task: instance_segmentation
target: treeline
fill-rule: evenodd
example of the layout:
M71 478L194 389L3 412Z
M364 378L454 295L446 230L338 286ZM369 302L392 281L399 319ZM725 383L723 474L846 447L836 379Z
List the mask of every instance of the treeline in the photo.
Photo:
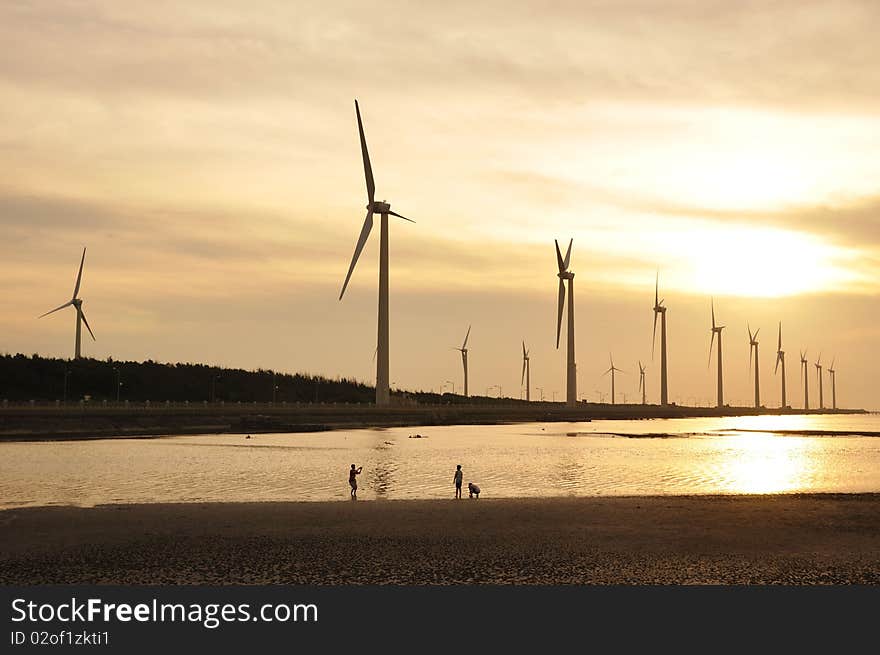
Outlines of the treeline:
M73 360L55 359L17 354L0 356L0 398L11 402L30 401L71 401L88 400L92 402L138 401L165 402L212 402L329 402L368 403L375 400L375 388L351 379L330 379L320 376L278 373L265 370L250 371L187 363L168 364L149 360L144 362L86 359Z

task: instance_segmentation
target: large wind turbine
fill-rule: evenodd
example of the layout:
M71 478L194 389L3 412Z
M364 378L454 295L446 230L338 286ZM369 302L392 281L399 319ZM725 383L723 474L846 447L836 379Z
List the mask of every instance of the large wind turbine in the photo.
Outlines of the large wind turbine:
M95 338L82 309L83 300L77 297L80 289L82 275L86 248L84 248L74 290L72 296L71 300L56 308L40 316L39 319L69 306L74 306L76 313L75 359L81 358L81 326L84 322L87 328L94 341Z
M806 351L801 351L800 356L800 373L804 386L804 409L809 411L809 388L808 381L809 375L808 362L806 358Z
M824 409L823 384L822 372L821 357L821 352L817 361L815 364L814 364L817 370L818 383L819 395L819 410Z
M830 376L832 387L832 409L837 409L836 398L836 372L834 368L834 362L836 361L836 357L832 359L832 364L827 370Z
M611 375L611 404L615 404L615 372L623 372L622 370L616 367L613 362L613 357L609 352L609 358L611 366L603 375L607 375L610 371Z
M666 325L666 314L667 308L663 305L664 301L659 299L659 272L658 270L655 281L655 303L653 308L654 314L654 324L652 340L652 359L653 361L654 347L656 339L657 315L660 314L661 320L661 367L660 376L661 387L660 404L664 406L668 405L667 366Z
M761 328L758 328L754 334L751 333L750 326L747 325L747 329L749 334L750 350L750 359L749 363L750 371L751 373L752 359L752 354L754 351L754 368L755 372L754 385L754 406L759 409L760 405L760 395L759 372L758 345L757 336Z
M469 325L465 338L461 347L454 349L460 351L462 360L464 380L464 396L468 398L468 352L467 343L471 329L471 326Z
M646 405L646 395L645 372L645 365L644 367L640 361L638 363L640 375L639 390L642 395L642 405Z
M712 339L710 342L709 365L711 364L712 348L716 333L718 338L717 373L717 407L723 407L723 368L722 345L722 331L725 326L717 326L715 321L714 306L714 299L712 299L711 309L712 323L711 331L712 333Z
M529 352L526 348L524 340L522 344L523 352L523 362L521 384L525 383L526 397L526 401L530 401L530 363Z
M572 238L568 247L566 255L562 257L557 241L555 240L559 279L558 296L557 349L559 345L562 318L565 301L565 281L568 280L567 346L567 373L566 402L570 407L577 404L577 390L575 352L574 309L574 297L573 286L575 274L569 270L571 251L573 242Z
M783 409L787 407L786 390L785 353L782 348L781 327L781 321L779 322L778 343L776 365L774 369L774 375L775 375L781 362L782 367L781 390L781 406Z
M393 211L389 203L375 200L375 185L358 104L356 99L355 104L363 161L368 199L366 216L339 298L342 299L356 264L372 229L374 212L380 214L380 254L379 273L377 374L376 379L376 405L386 405L390 404L389 367L389 243L388 216L392 215L410 222L415 222Z

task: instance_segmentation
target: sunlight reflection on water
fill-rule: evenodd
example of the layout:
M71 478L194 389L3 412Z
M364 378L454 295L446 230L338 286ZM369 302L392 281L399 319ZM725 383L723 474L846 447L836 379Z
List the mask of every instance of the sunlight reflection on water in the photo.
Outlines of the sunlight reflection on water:
M858 436L858 432L880 432L880 416L769 416L763 417L521 424L500 426L453 426L356 430L300 434L219 435L67 442L0 443L0 506L162 502L305 500L347 499L347 469L352 462L364 466L359 495L363 499L439 498L451 496L454 465L463 464L465 486L470 479L480 484L486 497L880 491L880 436ZM778 435L764 430L826 430L854 433L848 436ZM662 435L670 438L627 438L645 434ZM418 432L429 437L409 439Z

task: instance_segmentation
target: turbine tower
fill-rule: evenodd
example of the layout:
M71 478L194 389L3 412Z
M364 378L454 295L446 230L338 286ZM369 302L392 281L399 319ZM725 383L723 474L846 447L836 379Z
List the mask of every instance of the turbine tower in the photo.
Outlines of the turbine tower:
M747 329L749 334L750 350L750 357L749 364L751 373L752 359L752 352L754 352L754 367L755 371L754 384L754 406L759 409L760 405L760 394L759 371L758 346L757 336L761 328L758 328L754 334L751 333L750 326L747 325Z
M806 358L806 351L801 351L800 356L800 373L804 386L804 410L810 410L809 403L808 368L808 362Z
M567 346L567 370L566 405L575 406L577 402L577 388L575 354L574 309L574 294L573 287L575 274L569 270L571 252L573 239L571 239L565 257L562 257L557 241L555 241L558 269L559 284L558 293L557 350L559 346L563 310L565 303L565 281L568 280Z
M817 372L818 381L819 397L819 410L824 409L823 384L822 372L821 357L821 352L815 365Z
M655 303L653 308L654 314L654 324L652 340L652 361L654 353L654 346L656 339L657 315L660 314L661 320L661 389L660 400L661 406L666 406L668 402L667 371L666 320L666 314L667 308L663 305L664 301L659 299L659 272L658 270L655 281Z
M613 362L613 357L609 352L609 358L611 366L603 375L607 375L610 371L611 375L611 405L615 404L615 372L623 372L622 370L616 367Z
M827 370L828 374L829 373L832 386L832 409L837 410L836 397L836 372L834 368L834 363L837 358L833 358L831 366Z
M716 326L714 310L714 299L712 299L711 311L712 321L712 339L710 343L709 364L711 364L712 348L716 333L718 338L717 373L717 407L724 407L723 398L723 368L722 345L722 331L726 326Z
M374 212L380 214L380 243L378 321L376 392L376 406L384 406L390 404L389 347L389 239L388 216L392 215L410 222L415 222L393 211L389 203L375 200L375 185L358 103L355 99L355 104L368 198L366 217L339 297L341 301L356 264L372 229Z
M782 348L781 327L781 321L779 325L777 355L776 364L774 370L774 375L775 375L781 362L782 367L781 388L781 406L783 409L787 407L786 390L785 355L785 353Z
M523 352L523 362L521 384L525 383L526 397L526 402L530 401L530 363L529 352L526 348L524 340L522 344Z
M644 367L640 361L638 363L640 373L639 390L642 395L642 405L646 405L646 395L645 372L645 365Z
M81 327L84 322L94 342L95 337L88 323L82 308L83 300L77 297L80 289L82 275L86 248L84 248L74 290L72 296L71 300L56 308L40 316L39 319L69 306L73 306L76 311L75 352L75 359L81 358Z
M467 343L469 335L472 326L469 325L465 338L461 347L454 349L460 351L462 359L464 382L464 396L468 398L468 352Z

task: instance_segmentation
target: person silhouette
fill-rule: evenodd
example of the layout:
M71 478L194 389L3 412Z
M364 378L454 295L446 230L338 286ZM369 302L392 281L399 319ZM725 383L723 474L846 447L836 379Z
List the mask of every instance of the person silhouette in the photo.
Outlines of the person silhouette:
M456 499L461 499L462 489L463 474L461 465L459 463L454 474L455 496Z
M351 496L354 500L357 496L357 488L358 488L356 476L362 473L362 467L357 467L357 469L355 464L351 464L351 467L349 473L349 484L351 488Z
M469 494L469 498L475 498L479 499L480 487L472 482L468 483Z

